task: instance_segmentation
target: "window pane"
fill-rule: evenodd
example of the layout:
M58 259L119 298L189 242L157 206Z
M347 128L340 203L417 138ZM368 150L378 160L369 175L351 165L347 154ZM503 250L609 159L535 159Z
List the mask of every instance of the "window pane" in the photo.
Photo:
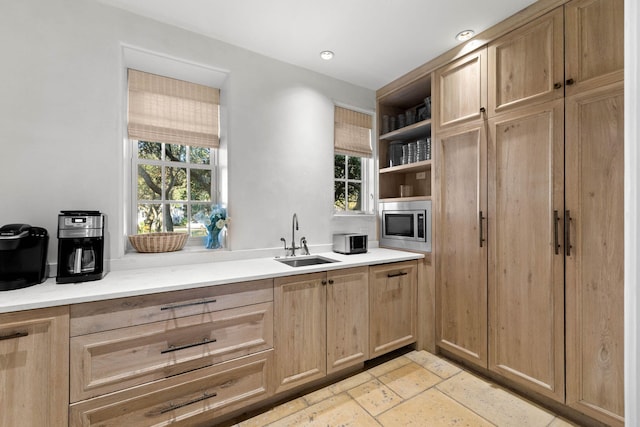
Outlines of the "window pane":
M210 148L196 147L190 147L190 162L196 164L210 164L211 160Z
M362 210L361 205L362 207L361 192L361 183L348 183L348 210L357 211Z
M187 200L186 169L184 168L166 167L166 178L165 176L166 196L166 200Z
M211 170L199 169L190 169L191 196L190 200L207 201L211 201L211 183L212 177Z
M156 142L138 141L138 158L142 159L161 160L161 156L162 144Z
M156 200L161 199L162 189L162 168L159 166L140 164L138 167L138 200Z
M185 145L165 144L165 160L167 161L182 162L186 162L186 152L187 150Z
M354 157L348 156L348 179L361 180L362 174L361 169L362 159L359 157Z
M334 209L339 210L337 211L342 211L346 210L346 203L345 196L346 198L345 189L345 183L340 181L336 181L334 189Z
M156 232L162 232L162 204L138 204L137 221L137 233L140 234Z
M206 225L209 220L209 217L211 213L211 204L195 204L191 206L191 218L189 226L190 226L190 235L193 237L203 237L207 235Z
M166 231L171 232L188 232L187 226L188 228L187 204L170 204L170 218L167 218L168 221L165 222L167 227Z
M339 179L344 179L345 177L345 156L343 155L335 155L334 172L334 178Z

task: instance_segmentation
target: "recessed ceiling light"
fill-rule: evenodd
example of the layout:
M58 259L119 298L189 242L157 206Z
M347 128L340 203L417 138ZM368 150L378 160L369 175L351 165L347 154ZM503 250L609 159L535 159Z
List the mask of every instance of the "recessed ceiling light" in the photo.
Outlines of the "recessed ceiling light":
M330 60L334 57L334 53L332 51L326 50L321 52L320 53L320 57L324 60Z
M474 36L475 32L472 30L463 30L457 34L455 38L459 41L464 41L468 40Z

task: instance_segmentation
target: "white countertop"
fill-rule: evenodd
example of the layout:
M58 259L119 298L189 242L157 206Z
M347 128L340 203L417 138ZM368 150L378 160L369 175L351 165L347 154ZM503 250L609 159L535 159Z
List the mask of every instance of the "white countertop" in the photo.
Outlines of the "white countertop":
M55 278L51 278L43 283L22 289L0 292L0 313L64 305L170 291L239 282L362 266L421 259L425 255L381 248L372 248L365 254L344 255L332 252L313 254L333 259L339 262L300 267L292 267L276 261L271 257L173 266L108 272L104 278L98 281L64 284L55 284Z

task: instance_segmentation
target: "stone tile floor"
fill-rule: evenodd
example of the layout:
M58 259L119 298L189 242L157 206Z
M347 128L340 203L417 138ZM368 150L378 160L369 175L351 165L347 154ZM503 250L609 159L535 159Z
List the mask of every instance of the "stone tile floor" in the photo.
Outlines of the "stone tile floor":
M409 426L532 426L565 427L574 425L550 412L500 387L463 370L445 360L424 351L412 351L336 383L275 407L252 418L240 422L233 427L256 427L321 426L325 427L368 426L386 427Z

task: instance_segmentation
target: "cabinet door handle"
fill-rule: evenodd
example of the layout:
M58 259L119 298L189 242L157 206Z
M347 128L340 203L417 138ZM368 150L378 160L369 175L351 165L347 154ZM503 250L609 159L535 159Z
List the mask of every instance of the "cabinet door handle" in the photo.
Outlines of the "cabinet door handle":
M161 311L187 307L190 306L203 305L217 302L215 298L211 300L204 300L196 302L194 302L179 304L164 306L160 308Z
M328 282L330 284L334 284L334 280L333 279L329 279Z
M389 279L390 278L397 277L406 275L409 273L405 272L399 272L397 273L390 273L387 275Z
M570 215L570 210L566 210L565 213L565 240L566 256L571 256L571 249L572 247L570 237L570 228L572 219Z
M485 241L484 237L483 236L483 220L487 218L483 216L483 212L481 211L479 211L479 246L482 248Z
M327 283L327 281L323 279L321 282L322 285L326 285Z
M557 81L554 85L554 89L560 89L562 87L562 83L558 82Z
M171 345L166 349L161 351L161 354L182 350L211 343L215 343L218 339L212 339L204 338L202 341L194 343L184 345L180 346L175 346Z
M213 397L215 397L218 395L215 392L210 394L205 392L203 395L190 401L178 404L169 403L169 405L165 408L160 411L160 414L164 414L171 411L190 405L194 403L200 402Z
M559 253L560 246L559 241L559 235L558 231L559 223L560 220L558 210L554 210L554 251L557 256Z
M14 339L28 336L29 335L28 332L17 332L12 334L4 336L0 336L0 341Z
M484 113L486 111L485 107L480 107L479 111L480 113Z
M567 79L565 83L566 83L567 86L573 85L575 82L576 81L572 78L568 79Z

